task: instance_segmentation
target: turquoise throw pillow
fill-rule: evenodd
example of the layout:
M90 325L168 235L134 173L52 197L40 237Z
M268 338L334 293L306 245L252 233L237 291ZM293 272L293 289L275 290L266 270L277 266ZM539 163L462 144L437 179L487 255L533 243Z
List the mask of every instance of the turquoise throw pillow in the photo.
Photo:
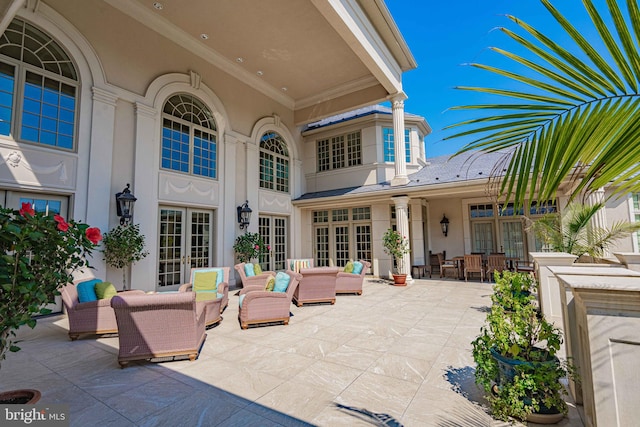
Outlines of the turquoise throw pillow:
M288 288L290 280L290 276L286 273L282 272L278 272L276 275L275 279L275 283L274 287L273 292L286 292Z
M361 274L362 271L364 266L361 262L357 261L353 262L353 269L352 273L355 274Z
M97 283L103 282L99 279L93 279L78 283L76 287L79 302L81 303L93 301L97 301L98 299L94 286Z
M254 265L250 263L246 263L244 266L245 274L248 278L249 277L255 276Z

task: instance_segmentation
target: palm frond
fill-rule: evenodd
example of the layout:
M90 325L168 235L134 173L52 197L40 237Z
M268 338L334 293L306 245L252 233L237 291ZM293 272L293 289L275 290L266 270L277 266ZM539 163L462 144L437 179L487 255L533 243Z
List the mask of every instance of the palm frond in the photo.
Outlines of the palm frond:
M450 110L476 111L478 116L446 127L458 131L444 139L450 140L463 137L474 138L455 154L475 150L486 151L510 150L512 155L507 171L500 177L499 196L515 203L518 207L529 205L529 195L536 194L540 200L554 198L559 188L566 184L571 190L571 198L604 186L613 186L612 197L631 191L640 191L640 137L640 9L636 0L627 0L627 16L623 14L618 1L606 0L612 29L607 25L603 13L595 7L592 0L582 0L596 30L597 40L589 40L583 34L594 33L573 26L548 0L540 0L552 17L574 41L573 51L556 43L552 39L516 17L508 16L523 32L523 36L507 28L501 28L502 33L519 44L528 54L514 54L498 47L492 50L529 70L529 74L482 64L471 64L476 68L492 73L501 79L528 86L527 90L462 86L457 89L496 97L499 102L455 107ZM605 52L599 52L592 46L605 45Z

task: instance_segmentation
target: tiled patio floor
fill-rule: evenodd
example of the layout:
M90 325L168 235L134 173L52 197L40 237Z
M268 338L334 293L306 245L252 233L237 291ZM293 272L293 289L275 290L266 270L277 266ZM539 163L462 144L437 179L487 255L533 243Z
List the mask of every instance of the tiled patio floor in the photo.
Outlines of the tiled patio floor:
M42 391L41 403L65 403L70 405L71 426L303 426L499 426L504 424L493 421L482 408L482 396L473 381L473 364L470 345L484 320L491 290L491 284L451 280L418 280L406 287L395 287L383 280L371 279L365 283L363 296L339 295L335 305L292 306L291 324L241 330L237 320L238 297L230 293L230 302L221 325L206 332L207 338L198 360L160 363L134 363L122 370L117 363L117 337L84 336L74 342L68 340L66 319L61 315L40 320L35 330L21 330L22 352L9 354L0 371L0 389L35 388ZM570 415L559 426L582 426L578 411L571 405ZM377 422L369 415L380 415Z

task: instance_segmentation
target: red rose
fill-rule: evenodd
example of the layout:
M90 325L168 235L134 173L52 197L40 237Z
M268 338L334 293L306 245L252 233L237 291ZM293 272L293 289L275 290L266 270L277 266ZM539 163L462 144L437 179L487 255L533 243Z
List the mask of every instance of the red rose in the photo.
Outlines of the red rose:
M63 217L57 214L55 216L54 214L54 219L57 223L57 227L59 231L65 232L69 229L69 224L65 221Z
M28 215L30 216L34 216L35 212L31 204L27 202L23 202L22 205L21 209L19 210L19 214L24 217Z
M99 228L95 227L91 227L87 229L85 233L87 238L94 244L98 244L98 243L102 238Z

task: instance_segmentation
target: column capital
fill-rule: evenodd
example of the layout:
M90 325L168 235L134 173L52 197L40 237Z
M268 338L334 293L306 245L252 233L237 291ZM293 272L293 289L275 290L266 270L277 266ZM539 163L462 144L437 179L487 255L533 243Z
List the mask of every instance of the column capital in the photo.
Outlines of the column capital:
M117 95L111 92L101 88L94 86L92 87L93 99L94 101L98 101L115 107L118 97Z

